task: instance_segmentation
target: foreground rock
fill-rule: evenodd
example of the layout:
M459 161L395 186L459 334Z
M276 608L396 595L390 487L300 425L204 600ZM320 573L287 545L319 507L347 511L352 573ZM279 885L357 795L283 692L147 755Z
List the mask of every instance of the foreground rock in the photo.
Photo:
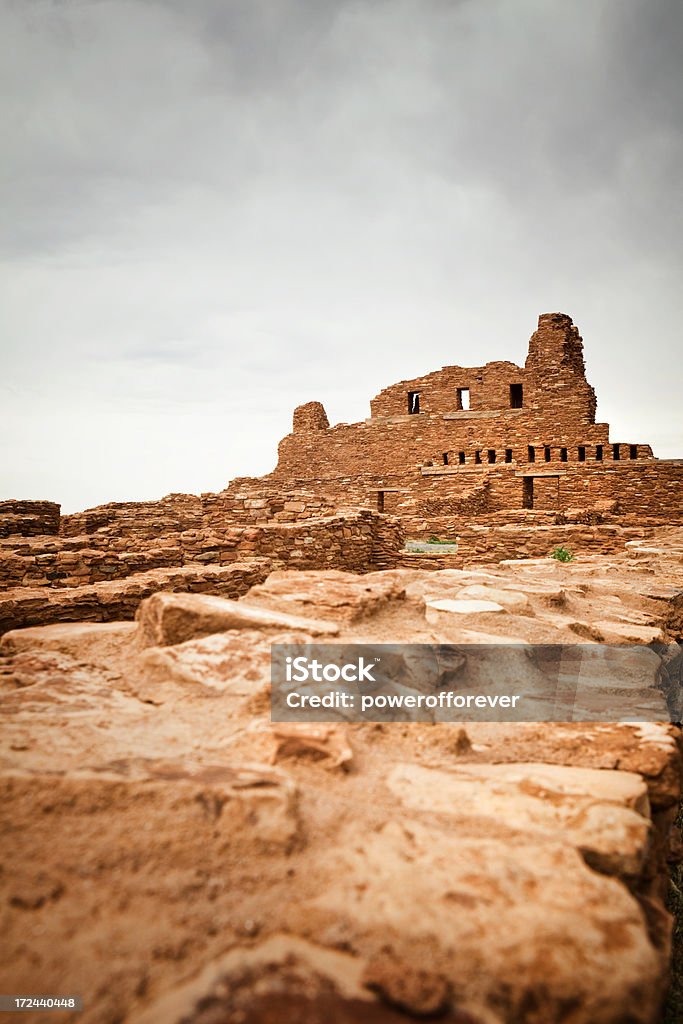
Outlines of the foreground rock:
M314 635L335 635L340 631L336 624L274 612L244 603L210 596L162 593L155 594L141 603L136 614L138 629L137 641L140 647L175 645L194 638L235 629L280 629L301 630Z
M0 689L3 724L0 783L4 816L2 991L78 991L85 998L81 1024L258 1024L268 1020L384 1024L428 1018L465 1024L656 1024L667 981L671 925L663 907L671 833L680 794L679 730L658 723L270 723L270 643L341 641L429 643L485 636L492 642L580 643L595 620L659 629L668 644L676 638L680 576L594 560L551 570L527 564L438 572L399 569L365 576L343 573L276 573L238 601L160 593L141 604L137 623L62 623L6 633L0 645ZM656 691L659 666L677 658L674 648L637 645L621 684ZM502 610L430 619L427 602L492 600Z

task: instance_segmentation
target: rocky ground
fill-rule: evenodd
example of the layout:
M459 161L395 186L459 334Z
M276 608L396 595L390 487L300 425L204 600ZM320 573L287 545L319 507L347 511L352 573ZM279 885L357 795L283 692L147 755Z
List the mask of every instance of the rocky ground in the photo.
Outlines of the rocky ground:
M278 572L234 602L201 595L154 595L141 604L136 622L64 623L7 632L1 643L3 868L0 876L4 946L0 991L82 994L82 1024L255 1024L259 1022L396 1022L425 1015L462 1024L637 1024L660 1021L669 976L670 920L664 908L669 865L679 854L680 735L670 724L333 723L272 724L269 703L270 644L292 640L571 643L605 640L650 646L668 659L683 634L683 531L669 530L652 547L637 543L614 557L588 556L565 565L545 558L438 572L407 568L359 576L338 572Z

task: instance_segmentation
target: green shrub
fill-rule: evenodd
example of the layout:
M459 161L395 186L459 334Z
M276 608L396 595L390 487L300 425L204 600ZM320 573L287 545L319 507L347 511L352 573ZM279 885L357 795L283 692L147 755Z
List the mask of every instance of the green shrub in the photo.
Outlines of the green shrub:
M554 548L550 553L550 557L564 563L570 562L574 559L574 555L571 549L565 546L561 545Z

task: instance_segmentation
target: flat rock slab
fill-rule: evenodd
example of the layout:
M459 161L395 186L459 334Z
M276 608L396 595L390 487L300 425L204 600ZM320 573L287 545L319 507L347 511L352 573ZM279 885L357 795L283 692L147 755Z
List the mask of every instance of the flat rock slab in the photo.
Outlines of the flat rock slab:
M500 603L489 600L475 599L459 599L426 600L427 621L440 621L437 616L430 618L430 612L463 615L480 614L506 611Z
M358 944L370 961L391 946L396 967L393 976L384 977L386 999L407 989L405 1010L424 1013L424 996L439 993L439 983L450 983L454 1006L477 1021L494 1021L489 1008L504 991L505 1008L500 1020L556 1022L566 1015L567 998L572 998L572 1024L615 1024L620 1020L643 1024L655 1021L659 998L651 983L661 973L657 953L644 930L641 906L619 881L589 868L580 853L558 833L558 841L537 834L507 842L493 822L489 835L469 836L452 827L440 827L426 816L408 822L397 814L380 829L370 832L353 829L335 845L335 871L315 897L291 909L291 926L325 934L355 934L363 937ZM400 978L420 970L424 987L400 986ZM533 997L533 1018L518 1012Z
M621 621L600 621L594 622L593 626L608 642L612 641L641 644L662 643L665 638L661 628L654 626L643 625Z
M298 614L328 617L337 622L353 623L373 616L389 606L390 602L405 601L405 583L393 574L376 573L365 576L335 570L310 572L280 571L272 573L265 582L250 589L248 597L249 603L282 611L290 611Z
M587 856L593 865L612 873L635 876L642 870L650 834L649 804L646 785L639 776L631 773L539 764L513 764L465 766L445 772L404 763L391 771L387 783L392 792L408 806L431 813L444 814L469 823L470 828L480 823L481 833L487 831L491 823L529 837L543 833L557 842L568 842Z
M119 649L122 644L127 644L136 632L136 623L124 621L107 623L62 623L9 631L0 640L0 655L11 655L23 652L42 650L50 650L83 657L92 647Z
M137 643L139 647L168 646L181 643L194 638L236 629L281 629L300 630L313 635L336 635L340 628L334 623L304 618L281 612L273 611L242 602L228 600L208 595L163 593L153 595L142 602L136 615L138 626Z
M489 585L475 584L461 589L456 596L460 599L486 601L496 603L513 612L520 614L533 614L529 599L524 593L511 589L507 590Z

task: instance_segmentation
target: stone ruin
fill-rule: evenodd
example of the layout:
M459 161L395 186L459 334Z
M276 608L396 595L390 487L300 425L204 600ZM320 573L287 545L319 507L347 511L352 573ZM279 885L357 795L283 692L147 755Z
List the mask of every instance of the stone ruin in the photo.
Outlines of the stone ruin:
M680 811L682 758L680 684L661 682L683 677L683 535L680 462L656 460L647 444L609 442L607 425L595 423L595 395L585 379L581 341L568 316L541 316L524 369L503 362L469 370L453 367L383 390L365 423L331 427L319 402L299 407L272 475L234 481L221 494L173 494L156 502L116 503L62 517L51 502L0 502L0 660L3 952L0 991L79 993L84 1011L62 1017L85 1024L321 1024L388 1024L429 1019L454 1024L673 1024L683 1013L683 980L675 965L683 950L672 934L672 876L683 883ZM270 648L273 643L317 643L342 642L437 644L630 644L637 698L661 708L661 721L620 722L617 702L613 722L443 722L436 713L412 723L276 723L270 716ZM456 553L414 553L403 542L436 534L459 537ZM566 565L546 556L559 543L573 547L577 557Z
M362 423L331 426L321 403L312 401L294 410L293 432L280 442L276 470L262 478L237 478L219 494L174 494L155 502L114 503L60 518L56 503L0 502L0 577L7 593L0 599L0 630L76 617L106 621L132 615L139 600L161 586L237 597L272 570L330 568L359 572L405 565L458 568L467 563L519 557L542 557L560 545L582 552L617 552L662 524L683 523L683 460L656 460L648 443L610 441L608 424L595 422L596 397L585 376L582 340L570 317L560 313L540 315L524 367L497 361L475 369L454 366L385 388L371 403L371 416ZM403 549L405 538L424 539L434 536L458 541L458 554L419 555Z
M650 446L640 441L610 441L608 424L595 422L596 396L585 375L582 340L569 315L557 313L540 315L523 368L509 362L492 362L477 368L453 366L387 387L371 401L371 416L362 423L330 427L322 404L313 401L294 410L293 432L280 442L277 468L261 480L238 480L231 490L255 496L275 492L321 494L334 507L347 503L399 516L408 530L423 535L491 517L498 522L517 522L525 510L549 514L555 520L600 522L605 516L616 515L625 522L681 520L682 512L683 460L655 460Z

